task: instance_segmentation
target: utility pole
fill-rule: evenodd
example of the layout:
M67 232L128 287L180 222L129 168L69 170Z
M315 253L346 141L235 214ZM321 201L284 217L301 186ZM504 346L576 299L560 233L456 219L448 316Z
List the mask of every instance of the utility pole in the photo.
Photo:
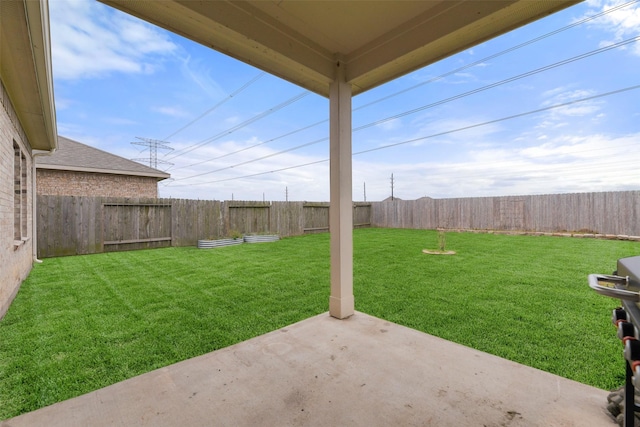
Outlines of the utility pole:
M363 188L364 202L366 202L366 182L363 183Z
M394 198L394 177L392 172L391 176L391 180L390 178L391 184L391 199L393 202Z
M140 141L135 141L131 142L131 144L144 146L149 147L149 152L150 152L148 161L151 168L157 169L158 162L165 164L172 165L172 163L157 159L157 154L158 148L168 150L173 150L173 148L168 146L169 142L158 140L139 137L135 137ZM137 161L142 161L146 162L148 159L136 158L138 159L131 159Z
M288 187L285 187L285 201L289 202L288 201Z

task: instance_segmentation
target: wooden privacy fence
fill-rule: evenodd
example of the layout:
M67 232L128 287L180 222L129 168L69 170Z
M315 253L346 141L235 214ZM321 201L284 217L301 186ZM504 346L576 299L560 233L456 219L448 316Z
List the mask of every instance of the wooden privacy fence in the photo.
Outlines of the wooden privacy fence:
M199 239L217 239L239 234L277 234L283 237L329 231L329 204L325 202L271 202L190 200L178 199L126 199L56 196L37 196L37 235L38 257L47 257L173 246L196 246ZM572 232L640 236L640 191L502 197L439 199L424 198L411 201L398 200L381 202L357 203L353 205L354 227L368 227L429 229L498 230L553 232Z
M372 203L371 225L375 227L429 229L439 228L473 230L503 230L549 232L570 232L640 236L640 191L626 191L622 192L608 192L523 196L438 199L424 198L410 201L398 200Z
M173 199L107 198L61 196L37 196L37 235L38 257L44 258L48 257L174 246L196 246L199 239L217 239L239 234L277 234L283 237L329 230L329 203L286 202L218 201ZM371 203L354 203L354 225L359 227L370 226Z

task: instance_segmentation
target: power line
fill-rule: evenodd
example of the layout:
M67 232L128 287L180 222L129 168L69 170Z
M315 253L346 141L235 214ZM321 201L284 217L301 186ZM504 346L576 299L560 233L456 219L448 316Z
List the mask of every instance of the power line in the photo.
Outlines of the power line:
M263 112L243 122L209 138L205 139L179 154L179 155L171 157L170 160L188 153L234 132L280 110L281 109L290 105L309 95L312 92L305 91L287 100L282 103ZM206 162L207 160L178 168L177 169L193 166Z
M267 74L266 72L261 72L235 91L201 114L197 117L186 124L163 139L166 140L174 136L195 123L227 102L237 95L244 91L254 83Z
M452 173L459 173L463 168L476 169L480 167L495 169L499 167L508 166L513 166L513 160L504 160L504 161L476 164L466 164L462 165L458 163L453 164L431 165L429 176L433 178L437 176L447 176L447 172ZM587 169L592 167L592 165L567 167L565 163L556 163L552 164L537 164L536 169L530 170L517 169L519 173L536 172L542 172L546 173L549 171L542 171L541 168L553 169L561 168L563 172L572 172L578 170ZM619 174L623 172L627 172L637 176L637 172L635 168L628 169L623 167L627 162L630 166L638 161L632 158L623 161L617 160L613 161L609 158L605 160L612 163L598 163L598 165L617 165L618 167L612 168L609 172ZM619 149L627 147L637 147L639 143L630 143L632 144L617 145L613 147L603 147L592 149L574 151L562 154L572 155L605 150ZM524 161L545 159L551 155L546 154L535 156L528 156L522 159ZM474 177L490 177L485 171L470 175L465 172L465 178ZM491 176L502 175L507 176L513 173L511 172L500 173L500 171L494 171ZM447 170L438 170L438 168L445 169ZM355 155L361 153L353 153ZM452 168L456 170L451 171Z
M564 166L556 172L559 174L566 174L575 170L599 168L607 167L606 170L599 170L599 175L607 174L611 174L622 177L627 176L637 178L637 172L634 168L638 160L632 159L627 161L619 161L593 164L577 167L575 166L569 169ZM198 183L192 185L199 185L213 183L218 183L242 179L246 179L255 177L313 165L328 162L329 158L300 165L246 175L239 177L232 177L204 183ZM486 171L475 175L465 175L465 177L487 177L489 178L498 176L496 171L491 175L487 175ZM183 187L186 185L163 185L166 187L172 188L177 187ZM526 173L526 170L518 170L518 173ZM502 174L502 176L509 176L511 172ZM550 171L545 171L545 180ZM540 172L539 167L535 171Z
M542 67L487 85L432 103L367 124L353 129L356 131L374 126L409 115L462 98L478 93L527 77L564 65L616 48L632 43L636 42L640 39L640 35L632 38L610 45L575 56L571 58Z
M256 76L242 86L238 89L216 104L180 128L164 138L162 140L167 140L184 130L210 113L215 110L246 89L258 80L267 74L266 72L261 72ZM177 149L176 153L182 152L185 148L182 149L178 150ZM146 149L141 150L140 153L146 150Z
M463 127L426 136L391 144L360 151L352 154L357 155L371 152L402 145L450 134L496 123L537 113L563 107L574 104L588 101L640 88L640 85L637 85L601 94L553 105L501 118Z
M328 159L324 159L299 165L282 168L243 176L223 179L212 181L191 184L173 185L166 187L177 187L192 186L212 183L216 183L241 179L254 177L268 174L273 173L280 172L292 169L309 166L322 163L330 161Z
M582 19L571 24L552 31L517 45L483 58L471 63L422 82L410 87L383 97L353 109L354 112L397 96L418 88L425 85L442 79L446 77L460 72L519 49L562 32L603 16L630 5L639 2L640 0L633 0L626 3L614 6L609 9ZM257 147L295 134L327 122L329 119L325 119L276 137L217 157L211 158L198 164L216 160L246 151ZM248 86L251 82L242 87L241 90ZM173 158L183 154L173 156ZM185 167L193 166L191 165ZM182 167L176 169L181 169Z
M574 166L568 169L566 166L558 165L560 169L556 172L559 174L566 174L576 170L599 168L607 167L613 167L609 170L599 170L599 173L613 174L626 177L625 173L633 177L637 177L637 171L633 168L638 162L634 158L626 161L608 161L604 163L598 163L582 166ZM250 178L284 171L328 162L329 158L294 166L287 167L274 170L256 173L239 177L234 177L188 185L191 186L224 182ZM487 175L487 172L482 172L474 175L465 175L465 177L482 177L509 176L511 172L500 175L496 171L491 175ZM530 172L540 172L539 167L534 170L518 170L518 174ZM164 185L170 188L187 186L185 185ZM544 171L545 175L549 175L549 171ZM438 175L443 176L443 174Z
M599 170L600 174L606 173L622 176L626 174L633 177L637 177L637 172L633 166L637 164L637 159L630 159L626 161L607 161L603 163L596 163L568 168L564 165L553 165L560 169L556 172L564 174L578 170L606 167L609 170ZM328 162L330 159L324 159L299 165L293 166L236 177L227 178L213 181L191 184L189 186L199 185L224 182L250 178L284 171L318 164ZM487 175L487 172L482 172L474 175L469 175L465 174L465 177L485 177L489 178L499 176L507 176L512 174L512 172L499 173L494 171L491 175ZM540 168L536 166L537 169L527 170L518 169L518 174L530 172L541 172ZM187 185L165 185L165 187L183 187ZM547 176L550 171L543 171ZM444 176L441 172L439 175ZM454 172L459 174L459 171Z
M206 160L200 163L204 163L216 160L223 158L263 145L277 140L300 132L309 129L318 125L324 123L328 122L328 118L324 120L320 121L309 125L279 136L244 148L212 158ZM325 138L321 140L327 140Z
M618 5L596 14L582 19L571 24L544 34L533 39L529 40L473 62L422 82L410 87L370 102L359 107L353 111L370 106L415 89L430 83L438 81L444 78L481 64L489 60L496 58L547 38L588 22L640 1L640 0L633 0L626 3Z
M183 178L177 179L177 181L183 180L205 175L219 172L225 170L231 169L251 163L263 160L283 154L288 152L293 151L312 145L319 143L328 139L328 137L325 137L300 145L293 147L289 149L266 155L229 166L221 168L211 171L209 171ZM202 163L207 161L203 161Z
M635 42L640 40L640 35L632 38L579 55L542 67L487 85L450 97L407 111L366 124L352 129L352 132L356 132L393 120L431 108L478 93L527 77L582 59L622 46ZM257 158L210 171L204 172L175 180L180 181L214 173L234 168L296 150L328 140L328 136L284 150ZM180 169L209 162L212 159L207 159L176 169Z
M463 131L500 122L555 109L575 104L609 96L633 90L640 89L640 85L636 85L604 93L541 108L505 117L455 129L395 143L356 152L352 154L354 156L407 144ZM294 166L242 176L204 182L187 184L191 186L215 183L254 177L317 164L330 161L328 159L325 159ZM173 187L188 186L184 184L182 185L170 185Z

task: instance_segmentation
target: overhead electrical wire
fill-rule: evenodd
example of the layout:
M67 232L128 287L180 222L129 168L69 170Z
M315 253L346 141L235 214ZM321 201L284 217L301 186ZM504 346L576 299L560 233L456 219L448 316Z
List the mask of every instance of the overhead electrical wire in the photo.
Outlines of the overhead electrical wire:
M373 148L353 153L356 155L367 153L406 144L449 134L479 127L529 115L582 102L588 101L640 88L640 85L637 85L605 93L563 103L541 108L534 110L480 123L459 128L450 131L446 131L426 136Z
M427 84L437 81L460 72L519 49L554 35L596 19L640 1L640 0L632 0L628 2L614 6L601 12L587 17L568 25L544 34L535 38L511 47L463 66L455 69L412 86L362 105L353 109L354 112L416 89ZM250 146L209 159L206 161L213 161L239 153L295 134L319 125L328 122L328 119L324 119L293 131ZM173 153L172 159L187 153L180 153L184 150L179 150ZM175 170L181 169L192 165L176 168ZM242 90L253 81L242 87Z
M209 171L183 178L177 179L175 180L177 181L194 178L195 177L201 176L226 170L252 163L269 158L273 157L302 148L316 144L323 141L327 141L328 137L324 137L319 139L284 150L273 153L257 158L249 160L229 166L221 168L211 171Z
M607 46L558 62L487 85L413 109L360 126L352 129L352 132L357 132L375 126L409 115L478 93L527 77L582 59L616 48L635 42L640 40L640 35L632 38ZM221 168L192 175L182 178L176 179L176 181L180 181L219 172L262 160L293 151L328 140L328 136L287 149L257 158L245 161ZM212 161L212 159L206 159L177 169L181 169L186 167L198 165Z
M631 159L627 161L608 161L605 163L592 164L583 166L574 166L568 169L566 166L558 165L561 169L557 172L565 174L576 170L589 169L593 169L594 167L611 166L612 169L605 171L599 171L600 174L615 174L621 176L626 176L625 173L637 178L637 171L630 166L637 165L637 160ZM269 171L260 172L252 174L206 182L193 184L187 186L191 186L232 181L242 179L246 179L289 170L305 167L328 162L329 158L298 165L278 169ZM476 177L481 178L485 177L488 178L498 176L507 176L513 174L509 171L502 174L495 172L488 176L486 172L482 172L474 175L465 175L466 179ZM540 167L530 171L519 169L518 172L520 174L530 172L541 172ZM176 185L164 184L165 187L183 187L187 185ZM549 171L544 171L545 176L549 175ZM623 167L628 165L629 167Z
M289 170L327 162L330 160L328 159L320 160L298 165L268 171L236 177L217 180L205 182L189 184L169 185L164 185L167 187L178 187L193 186L214 183L229 181L254 177Z
M496 58L547 38L588 22L640 1L640 0L632 0L623 4L617 5L599 13L589 16L573 23L524 42L473 62L424 81L410 87L370 102L361 106L353 111L379 103L401 94L408 92L424 85L438 81L444 78L484 63L488 61Z
M626 40L613 44L561 61L524 73L512 77L454 96L429 104L392 116L355 128L354 131L363 129L374 126L409 115L462 98L481 92L527 77L564 65L616 48L632 43L636 42L640 40L640 35Z
M290 105L309 95L312 92L306 91L306 90L276 106L264 111L261 113L241 123L202 141L192 146L188 149L183 151L180 155L183 155L205 145L217 140L253 123ZM181 168L193 166L202 163L200 162L182 167ZM167 159L171 160L178 156L172 156Z
M184 130L215 110L248 88L253 84L263 77L268 73L264 72L261 72L235 91L233 92L213 106L180 128L164 138L162 140L167 140L172 137Z
M267 74L266 72L261 72L235 91L201 114L187 123L180 128L169 135L161 139L165 141L181 132L218 108L248 88L254 83ZM180 152L186 148L174 151L174 155ZM149 148L146 148L142 150L141 149L140 153L144 151Z
M639 143L632 143L628 144L619 144L612 147L611 146L587 149L576 150L560 154L563 156L573 156L600 151L625 148L630 147L637 147ZM513 160L511 159L492 162L484 162L479 166L489 166L494 168L500 166L513 166ZM430 174L443 174L437 169L441 167L446 170L461 164L446 164L442 163L441 165L434 165L432 170L430 170ZM549 154L541 154L535 155L523 156L522 160L539 160L546 159L552 155ZM543 165L550 167L564 167L566 172L568 169L564 163L559 162L557 163ZM465 164L464 166L470 168L477 169L477 165L469 165ZM466 177L471 176L485 176L481 173L477 175L465 175ZM629 162L636 162L638 161L630 158ZM459 171L465 168L460 167L456 170ZM620 167L615 170L620 173ZM622 164L619 160L615 161ZM633 172L637 174L634 170Z
M629 91L640 89L640 85L634 85L625 88L561 103L541 108L496 119L458 128L451 130L390 144L356 152L351 155L354 156L412 143L459 132L492 124L542 112L597 99ZM192 186L215 183L248 178L303 167L321 163L329 161L329 159L325 159L294 166L242 176L204 182L179 185L166 185L169 187Z
M316 126L322 123L328 122L328 118L319 122L314 123L304 127L279 136L275 138L265 141L231 152L212 158L205 160L195 164L196 165L202 163L210 162L216 160L230 156L241 152L246 151L261 145L292 135L311 128ZM184 166L176 169L181 169L189 166Z

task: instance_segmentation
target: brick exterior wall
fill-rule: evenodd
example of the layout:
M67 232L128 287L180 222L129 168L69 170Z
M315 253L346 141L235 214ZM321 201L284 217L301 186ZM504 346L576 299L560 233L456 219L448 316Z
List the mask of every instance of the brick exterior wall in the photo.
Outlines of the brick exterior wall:
M101 197L132 197L157 198L158 194L157 178L125 175L81 172L44 169L38 168L36 183L38 195L55 195Z
M0 80L0 319L4 316L19 289L21 283L28 275L32 267L33 247L33 226L32 217L33 197L32 164L31 149L5 88ZM15 156L14 143L25 158L21 165L20 180L25 181L20 192L23 202L19 207L21 223L17 232L14 222L16 218L15 194L15 175L14 162ZM16 232L21 236L21 240L15 241Z

